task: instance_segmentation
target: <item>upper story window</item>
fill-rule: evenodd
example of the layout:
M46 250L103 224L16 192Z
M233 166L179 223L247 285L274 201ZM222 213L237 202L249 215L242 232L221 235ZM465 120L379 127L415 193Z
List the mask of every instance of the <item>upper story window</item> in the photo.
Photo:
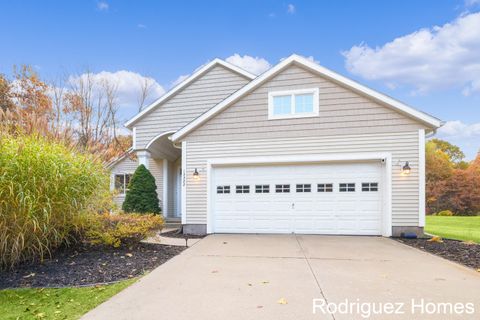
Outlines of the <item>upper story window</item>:
M119 194L124 195L128 189L128 185L130 181L132 174L122 173L120 174L115 174L114 180L115 182L115 186L114 184L115 189Z
M307 117L318 116L319 112L319 88L311 88L309 89L304 89L287 91L269 92L268 98L269 114L268 119L281 119L290 118Z

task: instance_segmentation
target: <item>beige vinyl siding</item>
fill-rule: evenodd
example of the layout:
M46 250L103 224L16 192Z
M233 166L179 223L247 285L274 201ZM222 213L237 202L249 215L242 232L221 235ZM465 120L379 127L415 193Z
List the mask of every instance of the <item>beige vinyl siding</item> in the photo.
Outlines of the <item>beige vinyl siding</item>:
M221 66L217 65L199 78L158 107L146 115L135 124L136 130L136 149L144 149L150 140L160 134L168 131L177 130L185 125L246 84L249 80L238 74Z
M158 196L160 207L162 207L163 193L163 160L161 159L156 159L150 158L149 163L149 170L154 177L157 188L156 192Z
M126 173L133 174L138 166L138 161L126 157L114 165L111 169L111 183L113 189L114 183L114 175L118 173ZM154 176L157 187L157 193L161 204L162 195L163 189L163 167L162 160L150 159L149 164L149 169L153 176ZM115 203L120 209L122 205L125 198L124 194L115 195L113 199Z
M133 160L128 157L126 157L119 161L110 168L111 174L111 188L113 191L115 181L114 180L115 174L122 174L124 173L133 174L136 169L138 165L137 160ZM113 198L114 202L120 209L122 205L125 197L125 195L123 194L116 194Z
M197 129L186 138L187 141L201 141L241 139L272 138L285 136L296 137L315 135L324 135L377 133L390 132L394 127L396 132L417 130L425 127L414 120L387 107L383 106L364 97L331 81L316 75L297 66L291 66L275 77L249 94ZM303 89L308 88L319 88L319 117L268 120L268 91L277 91Z
M237 157L357 153L372 152L392 152L392 226L417 226L419 221L419 189L418 168L419 130L426 127L408 117L324 78L296 66L291 66L192 132L184 139L187 143L187 223L196 224L206 224L207 199L206 186L206 163L208 159ZM319 88L319 105L320 113L318 117L273 120L268 120L268 91ZM413 172L407 176L401 176L401 167L408 160ZM201 172L199 181L194 181L191 174L196 167Z
M207 199L206 184L206 169L207 159L236 157L303 155L323 155L349 153L376 152L392 152L392 220L393 226L418 226L419 201L418 166L418 131L410 131L412 132L376 134L351 135L299 138L245 140L210 142L187 142L187 223L196 224L206 224ZM408 160L413 171L407 176L401 176L401 167ZM196 168L201 171L200 180L193 180L191 173Z

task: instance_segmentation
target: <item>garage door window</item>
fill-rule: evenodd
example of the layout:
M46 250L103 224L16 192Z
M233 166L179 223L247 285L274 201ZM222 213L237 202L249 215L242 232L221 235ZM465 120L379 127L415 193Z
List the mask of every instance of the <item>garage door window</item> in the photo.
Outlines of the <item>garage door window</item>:
M229 194L230 192L230 186L217 186L217 194Z
M339 186L339 191L342 192L355 192L355 183L340 183Z
M304 193L311 192L311 184L297 184L296 187L296 192L299 193Z
M324 184L318 184L317 187L317 192L333 192L333 184L331 183L326 183Z
M378 191L378 183L374 182L370 182L368 183L362 183L362 190L363 192Z
M269 185L256 185L255 188L255 193L269 193Z
M275 188L276 193L289 193L290 191L290 185L288 184L277 184Z
M237 185L236 187L236 191L237 195L239 193L243 194L244 193L249 193L250 191L250 186L248 185Z

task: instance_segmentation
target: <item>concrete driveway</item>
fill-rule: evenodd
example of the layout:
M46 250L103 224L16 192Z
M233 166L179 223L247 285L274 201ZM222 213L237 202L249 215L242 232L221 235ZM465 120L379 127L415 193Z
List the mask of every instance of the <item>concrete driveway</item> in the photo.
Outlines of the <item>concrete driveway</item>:
M371 314L369 318L384 319L480 319L480 273L389 239L377 237L358 237L282 235L211 235L155 270L105 303L85 315L83 319L170 319L174 320L189 319L361 319L369 314L380 310L381 314ZM455 308L455 302L466 309L458 315L448 313ZM332 315L327 312L324 300L330 303L330 311L337 311ZM475 314L467 314L472 309L465 303L471 303ZM316 313L313 313L313 299L316 299ZM352 311L345 310L347 300ZM391 312L403 312L392 317Z

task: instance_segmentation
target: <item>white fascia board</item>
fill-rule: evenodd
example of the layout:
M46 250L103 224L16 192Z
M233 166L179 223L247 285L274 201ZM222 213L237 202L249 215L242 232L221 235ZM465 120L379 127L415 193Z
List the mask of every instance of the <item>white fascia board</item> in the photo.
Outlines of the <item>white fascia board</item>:
M128 149L122 154L116 158L115 158L109 162L105 164L105 168L109 169L113 167L116 164L127 157L133 150L133 148L131 147Z
M237 91L227 98L176 132L172 137L172 141L177 141L212 117L216 115L254 89L268 80L291 64L296 63L331 80L382 103L411 117L436 128L442 126L442 121L434 117L410 107L394 99L362 85L354 81L323 67L312 61L303 57L294 54L279 63L246 85L241 89Z
M133 124L157 106L168 99L187 86L191 83L216 65L220 65L237 73L245 77L250 80L254 79L256 76L234 65L217 58L212 61L201 67L197 70L191 75L148 106L124 124L125 127L130 128L134 125Z
M369 88L357 82L345 77L310 60L300 56L295 56L299 60L298 62L332 80L348 87L356 91L373 99L386 104L412 117L436 128L442 127L443 123L441 120L409 106L384 94Z
M260 76L256 78L246 85L241 89L235 92L224 100L179 130L172 136L172 141L177 141L186 134L220 112L226 107L233 103L255 88L260 85L267 80L272 76L279 72L285 67L289 65L293 61L291 56L265 72Z

